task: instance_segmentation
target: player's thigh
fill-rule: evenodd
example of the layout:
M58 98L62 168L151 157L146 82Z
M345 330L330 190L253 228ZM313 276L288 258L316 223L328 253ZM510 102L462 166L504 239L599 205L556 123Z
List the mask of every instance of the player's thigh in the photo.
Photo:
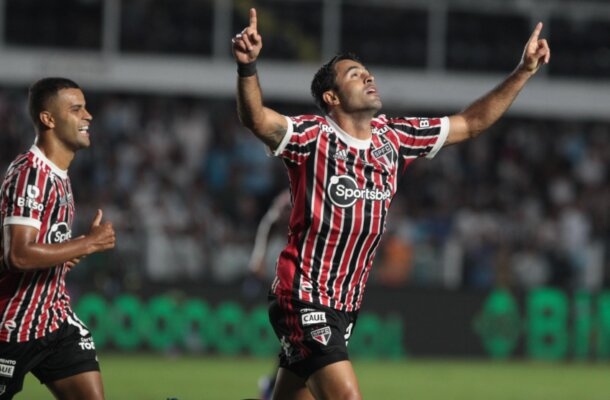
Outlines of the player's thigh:
M87 400L100 400L104 398L101 375L94 343L90 332L73 319L63 323L54 335L52 351L42 362L32 369L32 373L51 390L57 399L64 400L80 399Z
M49 389L58 400L104 400L104 395L101 375L99 371L88 371L47 383L46 384Z
M33 340L35 341L17 343L11 342L0 342L0 399L9 399L22 390L23 385L26 374L46 357L47 353L47 349L41 344L42 340Z
M304 379L285 368L279 368L278 371L276 380L273 391L272 400L314 400L314 399L306 385Z
M350 361L340 361L321 368L310 376L306 383L311 392L317 400L334 400L338 399L345 400L361 400L362 398L356 376Z

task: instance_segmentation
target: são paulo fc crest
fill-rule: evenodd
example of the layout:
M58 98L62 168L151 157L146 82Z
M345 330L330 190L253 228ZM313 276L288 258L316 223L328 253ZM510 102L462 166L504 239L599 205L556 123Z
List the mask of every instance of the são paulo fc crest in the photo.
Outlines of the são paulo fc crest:
M314 330L311 333L311 337L318 342L326 346L328 343L332 335L330 327L327 326L322 328Z
M332 176L329 181L327 192L330 199L333 204L339 207L344 208L350 207L355 204L357 200L361 200L384 201L390 198L391 194L389 190L382 191L377 188L371 189L363 189L359 188L355 179L348 175L341 175L339 176Z

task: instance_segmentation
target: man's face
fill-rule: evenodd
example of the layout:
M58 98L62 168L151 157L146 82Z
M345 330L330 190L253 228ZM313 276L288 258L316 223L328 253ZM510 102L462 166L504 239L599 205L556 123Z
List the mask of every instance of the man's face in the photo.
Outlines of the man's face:
M373 75L361 64L352 60L340 60L335 66L337 88L335 92L342 108L346 112L371 111L373 114L380 110L382 105L380 97L375 84Z
M68 88L60 90L55 98L51 99L48 109L53 118L53 124L52 129L57 139L65 145L69 150L76 151L82 148L86 148L90 146L90 140L88 130L92 117L85 107L85 100L83 92L79 89Z

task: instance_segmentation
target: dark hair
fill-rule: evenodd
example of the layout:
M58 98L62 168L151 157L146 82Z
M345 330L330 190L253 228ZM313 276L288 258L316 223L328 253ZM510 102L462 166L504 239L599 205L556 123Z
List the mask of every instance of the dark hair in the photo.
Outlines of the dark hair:
M315 74L311 84L311 93L318 108L325 113L328 111L328 106L323 99L323 94L327 91L336 88L336 75L335 66L339 61L346 60L352 60L357 62L361 62L356 55L350 52L336 54L332 59L322 66Z
M44 127L39 117L40 113L46 109L49 100L57 95L60 90L65 89L81 89L74 81L66 78L56 77L47 77L39 80L31 85L29 89L28 106L30 117L37 129L43 129Z

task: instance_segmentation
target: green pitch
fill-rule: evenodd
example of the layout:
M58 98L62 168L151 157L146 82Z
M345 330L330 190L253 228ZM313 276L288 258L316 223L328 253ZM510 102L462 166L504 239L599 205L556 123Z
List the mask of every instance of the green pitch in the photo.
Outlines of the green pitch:
M427 400L572 400L577 399L608 400L610 391L610 365L590 363L552 363L430 360L376 361L356 359L354 363L365 399L402 400L406 399ZM172 397L181 400L237 400L258 398L257 380L270 372L274 369L274 359L231 358L206 356L196 357L170 357L155 355L122 355L101 353L100 358L107 400L165 400ZM52 395L29 374L22 391L15 399L37 400L52 399Z

